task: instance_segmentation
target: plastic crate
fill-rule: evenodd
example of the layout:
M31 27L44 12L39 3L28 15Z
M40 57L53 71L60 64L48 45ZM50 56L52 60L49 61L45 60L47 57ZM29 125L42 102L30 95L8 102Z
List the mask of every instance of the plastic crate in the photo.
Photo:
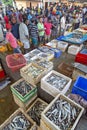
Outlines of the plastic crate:
M15 83L11 85L11 87L12 93L16 95L21 101L25 103L26 102L32 98L34 95L35 97L35 95L37 92L37 87L32 85L31 85L24 80L25 79L21 79L19 80ZM13 87L16 86L21 82L23 81L26 82L26 83L30 85L28 86L31 86L31 90L24 96L23 96ZM22 87L21 85L20 88Z
M26 65L26 60L22 54L10 54L12 55L7 55L6 57L6 61L8 66L12 71L16 71L22 67Z
M75 58L75 62L81 63L82 64L87 65L87 55L79 53L78 53Z
M41 99L39 98L38 98L33 102L33 104L30 106L26 112L28 116L31 117L32 120L33 120L34 122L36 122L37 125L40 125L41 113L44 111L45 108L48 106L48 103L47 103ZM37 111L35 110L35 106L37 106L38 103L39 101L40 106L38 106ZM33 111L31 112L32 113L32 115L30 114L30 111ZM38 112L40 113L38 114ZM35 117L37 117L37 119ZM43 106L45 106L43 107ZM33 110L34 109L34 110ZM36 113L37 112L37 113ZM36 120L35 119L36 119ZM38 120L37 120L38 119Z
M77 94L78 94L84 98L86 101L87 99L87 78L86 78L79 76L74 84L72 89L72 93Z
M36 128L36 123L28 116L27 115L24 111L23 113L23 110L20 108L16 110L4 123L0 125L0 130L4 130L7 125L19 114L22 113L23 115L27 120L27 122L28 120L30 124L31 122L31 128L28 129L31 130L32 130ZM18 122L17 121L17 123L18 123ZM19 125L20 125L20 124L19 123ZM25 128L24 127L24 129L25 129Z
M70 87L72 80L72 79L62 74L57 72L57 71L52 70L51 72L50 72L45 76L41 79L41 87L44 91L48 93L54 97L55 97L60 93L66 94L66 93ZM51 76L52 75L57 76L64 79L65 81L66 79L66 83L60 91L60 89L55 87L55 85L52 85L53 81L52 80L51 84L45 80Z
M69 46L68 51L69 54L75 55L81 50L83 45L78 46L74 45L70 45L72 46Z
M51 49L54 53L54 57L57 58L59 58L60 57L62 53L59 49L55 48L51 48Z
M58 40L54 40L50 41L50 42L46 44L47 46L53 48L57 48Z
M70 105L75 107L75 108L79 109L79 113L78 113L76 118L74 122L72 124L67 130L75 130L76 126L78 123L84 111L84 108L82 107L81 106L70 99L62 94L60 94L57 96L56 97L46 108L42 113L41 116L41 120L43 120L47 127L51 129L50 130L62 130L64 129L60 129L58 125L57 125L53 122L45 115L47 111L51 110L50 109L56 101L56 100L61 99L65 100L67 103L70 103ZM51 112L50 116L52 114ZM55 107L56 109L56 104ZM58 117L57 119L59 119ZM48 130L50 129L46 129Z
M87 55L87 49L84 49L79 52L82 54Z
M34 85L35 85L40 82L41 78L46 74L47 69L46 68L44 69L43 67L36 65L38 64L31 63L21 69L20 72L21 75L25 80L26 81L31 84ZM35 67L38 71L38 69L41 70L41 73L40 73L35 77L34 78L33 73L28 72L30 73L26 72L28 73L25 72L28 71L30 67ZM36 71L35 70L35 72L36 72Z
M63 52L65 52L68 46L68 43L67 42L59 41L58 40L57 47L57 48L61 50Z

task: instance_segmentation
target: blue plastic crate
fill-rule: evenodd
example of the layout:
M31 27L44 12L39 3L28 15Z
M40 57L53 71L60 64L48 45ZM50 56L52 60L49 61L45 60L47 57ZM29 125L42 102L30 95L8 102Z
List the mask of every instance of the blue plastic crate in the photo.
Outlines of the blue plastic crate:
M56 48L51 48L50 51L51 49L54 53L54 57L56 58L60 57L62 53L61 50L60 50Z
M86 100L87 100L87 78L81 77L79 76L74 84L73 88L72 89L72 93L77 94L81 96Z
M84 49L79 52L82 54L87 54L87 49Z

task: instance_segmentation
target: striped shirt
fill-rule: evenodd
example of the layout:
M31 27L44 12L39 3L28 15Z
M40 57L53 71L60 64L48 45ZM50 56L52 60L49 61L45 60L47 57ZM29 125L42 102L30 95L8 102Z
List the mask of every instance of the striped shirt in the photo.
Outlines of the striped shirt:
M34 38L38 38L38 29L36 25L34 24L32 24L31 31L31 37Z

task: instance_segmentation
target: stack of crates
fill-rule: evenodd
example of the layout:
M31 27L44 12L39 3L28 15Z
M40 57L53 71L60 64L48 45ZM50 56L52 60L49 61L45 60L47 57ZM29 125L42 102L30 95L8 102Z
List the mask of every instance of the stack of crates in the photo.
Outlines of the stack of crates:
M28 83L27 83L23 78L19 80L15 83L11 85L11 89L15 103L25 111L28 106L34 101L37 96L37 87L32 85ZM26 86L22 86L22 84L24 85ZM24 92L24 90L26 91L28 92ZM27 90L26 88L27 86Z

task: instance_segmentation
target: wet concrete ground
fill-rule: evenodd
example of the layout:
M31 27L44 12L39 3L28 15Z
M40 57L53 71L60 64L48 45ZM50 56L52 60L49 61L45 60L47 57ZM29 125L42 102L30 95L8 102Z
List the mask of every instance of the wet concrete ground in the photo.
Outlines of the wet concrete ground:
M9 118L9 117L18 107L15 103L13 99L13 97L10 89L10 85L8 86L1 91L0 92L0 124L2 124L5 120ZM57 70L58 65L62 62L69 63L69 64L73 64L74 62L74 56L70 55L66 54L68 53L63 53L61 57L57 59L54 59L53 61L54 65L54 69ZM12 80L12 82L14 82L21 78L20 73L19 71L18 71L14 73L7 67L5 59L6 54L0 54L0 58L1 58L7 74L9 75L7 76L10 76ZM87 121L86 116L82 116L82 117L77 126L75 130L87 130ZM40 87L38 87L38 93L39 97L48 102L48 104L51 100L52 102L53 97L52 97L48 94L42 90L41 91ZM69 91L70 93L70 90Z

